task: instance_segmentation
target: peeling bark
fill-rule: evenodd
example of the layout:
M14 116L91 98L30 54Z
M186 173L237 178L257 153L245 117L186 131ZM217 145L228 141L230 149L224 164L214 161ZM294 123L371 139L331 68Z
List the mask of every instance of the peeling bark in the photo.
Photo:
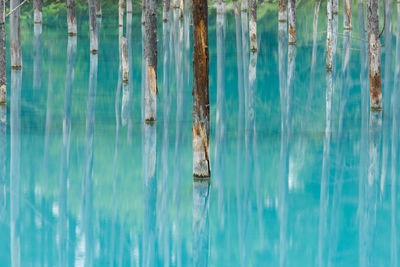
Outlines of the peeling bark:
M296 0L289 0L289 6L288 4L289 12L288 10L289 32L289 44L296 44Z
M146 84L145 97L145 121L149 122L152 121L156 121L157 103L157 95L158 91L157 82L157 9L156 11L157 4L157 0L147 0L146 12L145 25L145 54L146 68L148 71L148 80Z
M35 0L33 1L34 13L34 23L37 24L41 24L42 22L42 0Z
M379 0L368 0L367 3L368 40L369 70L370 92L370 105L371 109L376 110L382 110L382 96L381 57L379 34Z
M10 16L10 36L11 58L11 68L14 69L22 69L22 56L21 47L20 26L20 9L15 10ZM12 10L17 7L20 3L20 0L10 0L10 10Z
M343 24L344 30L351 30L352 28L352 0L343 0Z
M286 22L287 20L287 14L288 0L279 0L278 13L278 21L281 22Z
M249 13L249 26L250 44L250 49L252 52L256 52L257 50L257 0L250 0L249 3L250 12Z
M93 54L97 54L98 50L98 34L97 30L96 11L96 5L95 1L97 0L88 0L89 10L89 20L90 40L90 52Z
M207 0L194 0L192 10L193 8L193 126L192 131L193 153L193 175L196 177L209 177L211 173L210 167L209 148L210 121L209 112L209 60L208 37L208 5Z
M68 35L72 36L77 35L77 24L76 15L75 0L66 0L67 12L68 33Z
M6 42L5 21L5 0L0 0L0 67L0 104L5 103L6 103L7 91L6 67Z

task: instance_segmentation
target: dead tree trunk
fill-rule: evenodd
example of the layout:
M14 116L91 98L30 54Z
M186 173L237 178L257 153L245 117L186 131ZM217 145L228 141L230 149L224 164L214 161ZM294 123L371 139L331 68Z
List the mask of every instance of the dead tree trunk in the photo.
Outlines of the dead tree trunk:
M93 54L97 54L98 50L98 39L97 30L96 11L96 0L88 0L89 10L89 17L90 41L90 52Z
M371 109L376 110L382 110L382 99L381 76L381 58L379 34L379 0L369 0L367 1L368 41L369 68L370 94L370 105Z
M76 17L75 0L68 0L66 1L67 11L67 15L68 31L68 35L72 36L77 35L77 24Z
M278 21L281 22L286 22L287 20L287 12L288 0L279 0L278 15Z
M288 14L289 22L289 44L296 44L296 0L289 0L289 10Z
M6 40L5 23L5 0L0 0L0 66L2 66L0 69L0 104L5 103L6 103L6 97L7 91L6 84L7 86L6 73L6 49L5 44Z
M157 0L147 0L146 12L145 25L146 34L145 39L145 53L146 67L148 71L148 82L146 83L145 98L145 121L149 122L152 121L156 121L157 104L156 99L158 91L157 84L157 9L156 11L157 4Z
M241 11L243 12L247 12L248 8L248 0L242 0L241 5Z
M33 89L37 90L41 88L42 76L42 25L40 24L35 24L34 27L34 33L33 54Z
M102 17L101 1L102 0L95 0L95 3L96 7L95 5L96 11L96 17Z
M224 14L225 12L225 7L226 5L225 0L218 0L217 3L217 14ZM252 0L254 1L256 0Z
M127 0L126 5L126 12L128 13L132 13L132 0Z
M344 30L351 30L352 28L352 0L343 0L343 24Z
M193 153L193 175L196 177L210 177L209 143L210 126L209 109L209 61L208 38L208 7L207 0L193 0L193 11L193 84L193 126L192 131Z
M170 0L163 0L163 20L164 22L168 21L169 17L170 4Z
M146 10L147 1L145 0L143 0L142 3L142 14L141 21L143 25L145 24Z
M34 23L37 24L41 24L42 22L42 0L35 0L33 1L34 11Z
M252 52L256 52L257 50L257 3L256 1L258 0L250 0L249 3L250 12L249 13L249 24L250 44L250 49Z
M10 35L11 57L11 68L14 69L22 69L22 54L21 50L20 27L20 10L19 8L13 12L10 16ZM20 0L10 0L10 10L14 9L20 4Z

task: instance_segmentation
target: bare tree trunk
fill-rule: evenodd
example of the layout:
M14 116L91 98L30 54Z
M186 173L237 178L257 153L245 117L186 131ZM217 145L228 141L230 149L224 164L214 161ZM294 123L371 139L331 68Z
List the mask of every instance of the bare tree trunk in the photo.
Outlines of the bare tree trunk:
M250 0L249 3L250 12L249 13L249 26L250 44L250 49L252 52L256 52L257 50L257 0Z
M126 12L128 13L132 13L132 0L127 0L126 3Z
M169 17L170 4L170 0L163 0L163 20L164 22L168 21Z
M226 5L225 0L218 0L217 3L217 15L220 14L224 14L225 12L225 7Z
M296 44L296 0L289 0L289 10L288 14L289 26L289 44Z
M287 12L288 0L279 0L278 15L278 21L281 22L286 22L287 20Z
M0 0L0 66L2 66L0 69L0 104L5 103L6 103L7 91L6 67L6 42L5 21L5 0Z
M102 0L95 0L95 3L96 7L95 5L96 11L96 17L102 17L101 1Z
M376 110L382 110L382 102L381 67L381 53L380 48L381 46L379 38L379 0L368 0L367 3L368 39L369 70L370 92L370 105L371 109Z
M146 14L146 10L147 0L142 0L142 11L141 22L144 26L145 22Z
M98 34L97 30L96 11L96 5L95 1L97 0L88 0L89 8L89 17L90 41L90 52L93 54L97 54L98 50Z
M22 54L21 49L20 28L20 9L15 10L10 16L10 35L11 57L11 68L14 69L22 69ZM17 7L20 3L20 0L10 0L10 10L12 10Z
M77 26L76 15L75 0L66 0L67 12L68 33L68 35L74 36L72 35L77 35Z
M333 19L332 8L332 0L327 0L327 41L326 48L327 46L326 57L326 67L327 71L333 70L332 69L332 44L333 40L332 39L333 35L332 28Z
M129 69L128 56L127 43L127 39L123 37L122 36L121 43L121 53L122 59L121 57L122 63L122 71L123 83L128 83L129 79Z
M343 24L344 30L351 30L352 28L352 0L343 0Z
M33 1L34 11L34 23L37 24L41 24L42 22L42 0L35 0Z
M37 89L41 88L42 76L42 25L40 24L35 24L34 27L34 45L33 43L34 48L33 59L34 63L33 68L33 89Z
M248 0L242 0L241 5L241 11L243 12L247 12L248 8Z
M193 126L192 130L193 154L193 175L196 177L209 177L211 173L210 167L209 148L210 121L209 112L209 60L208 37L208 5L207 0L193 0L193 11L193 84Z
M145 26L146 32L145 49L145 53L146 67L148 71L148 82L146 83L145 98L145 121L149 122L152 121L156 121L157 105L156 97L158 93L157 80L157 9L156 11L157 4L157 0L147 0L146 13Z

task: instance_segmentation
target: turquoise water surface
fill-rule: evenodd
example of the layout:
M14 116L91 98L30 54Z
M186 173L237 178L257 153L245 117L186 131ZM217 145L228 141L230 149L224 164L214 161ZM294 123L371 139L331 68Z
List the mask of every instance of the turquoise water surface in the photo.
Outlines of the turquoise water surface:
M87 18L79 18L78 37L67 37L66 19L45 19L41 31L29 21L23 21L21 29L23 61L23 71L8 71L8 105L0 109L0 266L232 266L397 266L399 217L397 213L399 165L399 84L400 37L396 27L386 27L382 39L383 100L384 112L369 112L369 98L366 45L359 12L353 14L353 31L343 33L340 15L338 29L334 71L327 72L325 66L326 25L325 6L321 6L319 23L313 39L313 18L310 6L298 7L297 46L288 46L285 25L278 25L277 12L258 17L259 52L250 56L246 14L235 15L231 9L218 17L213 9L209 14L210 85L211 123L210 147L212 174L210 182L193 181L191 132L192 122L192 30L190 13L185 13L182 20L172 13L169 23L158 22L158 81L159 85L157 123L149 126L142 122L143 69L141 16L135 14L126 18L130 72L129 83L120 86L117 18L102 17L98 55L90 55Z

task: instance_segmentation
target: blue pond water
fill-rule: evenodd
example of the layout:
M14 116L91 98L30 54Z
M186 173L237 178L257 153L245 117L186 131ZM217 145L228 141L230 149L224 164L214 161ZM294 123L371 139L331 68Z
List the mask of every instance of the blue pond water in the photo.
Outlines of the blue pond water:
M321 6L318 30L313 40L312 7L305 6L298 9L297 46L288 46L284 26L278 26L277 12L259 15L258 30L259 52L250 56L246 28L246 15L237 15L231 10L217 18L214 10L209 13L211 131L210 144L212 175L210 183L193 181L191 132L192 120L192 95L191 18L186 13L180 21L172 14L169 24L159 23L158 83L159 87L157 125L145 125L142 121L142 35L140 15L127 18L127 29L130 75L129 83L118 88L118 34L116 18L103 17L101 22L99 54L90 56L87 21L78 25L79 37L67 37L64 23L45 23L39 35L29 21L22 24L23 71L8 72L8 107L1 107L0 134L0 263L4 266L206 266L396 266L399 252L398 237L399 216L397 212L399 165L399 95L399 36L392 27L387 27L382 38L384 109L381 113L370 112L365 36L358 23L359 13L353 14L353 32L342 33L340 18L333 71L327 73L325 66L325 7Z

